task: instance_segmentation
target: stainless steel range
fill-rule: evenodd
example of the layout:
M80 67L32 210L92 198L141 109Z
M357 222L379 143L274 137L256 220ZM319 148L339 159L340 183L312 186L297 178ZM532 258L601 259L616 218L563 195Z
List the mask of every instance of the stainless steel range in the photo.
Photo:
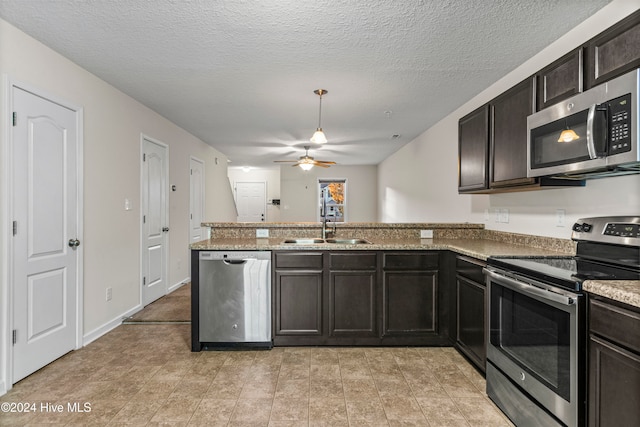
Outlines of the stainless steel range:
M589 279L608 280L640 280L640 216L590 218L579 220L573 227L572 239L578 242L576 257L537 258L489 258L485 272L489 293L487 355L487 394L517 426L579 426L585 423L586 363L586 323L584 294L582 290L582 282Z

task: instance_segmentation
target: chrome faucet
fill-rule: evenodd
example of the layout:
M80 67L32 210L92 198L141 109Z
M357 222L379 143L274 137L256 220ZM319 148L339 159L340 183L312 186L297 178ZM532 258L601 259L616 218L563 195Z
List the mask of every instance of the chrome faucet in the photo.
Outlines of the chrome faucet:
M327 196L326 192L329 190L325 187L322 191L322 203L321 207L322 227L322 239L326 239L327 238L327 234L329 231L326 226L327 222L326 200ZM333 230L333 235L335 238L336 226L335 228L335 223L334 221Z
M326 188L325 188L323 189L322 190L322 203L321 207L322 227L322 239L326 239L326 232L327 234L326 225L327 218L326 211Z

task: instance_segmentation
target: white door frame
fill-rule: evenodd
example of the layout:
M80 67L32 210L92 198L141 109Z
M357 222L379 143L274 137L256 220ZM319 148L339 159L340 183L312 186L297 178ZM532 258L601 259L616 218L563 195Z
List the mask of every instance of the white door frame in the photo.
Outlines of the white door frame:
M140 266L140 273L139 280L140 286L139 294L140 308L144 307L144 290L143 279L145 274L143 261L144 247L144 230L143 223L144 191L143 187L144 183L144 167L143 163L144 145L144 141L146 140L166 148L165 166L167 182L166 194L165 213L166 223L170 225L169 210L169 189L170 185L169 164L169 145L162 142L145 134L141 133L140 136L140 199L139 204L141 208L139 220L140 228L140 252L139 256ZM168 271L169 241L169 233L163 233L164 258L163 261L163 274L165 278L165 296L169 287L168 282L169 278Z
M13 318L14 276L13 265L14 257L12 241L13 191L14 186L13 177L14 168L12 163L13 155L12 145L13 137L12 113L13 101L12 93L14 87L30 92L75 112L76 116L78 143L76 155L77 159L77 237L83 243L76 248L77 259L76 302L76 318L75 349L82 347L83 337L83 251L84 246L83 219L83 108L46 91L28 84L14 80L3 74L2 79L2 96L3 100L0 110L3 114L4 127L5 131L0 137L1 154L3 159L2 187L0 191L3 207L0 216L3 220L4 230L0 235L2 239L1 243L4 255L0 258L0 263L4 272L0 279L0 313L4 313L0 318L0 325L4 325L0 330L0 395L12 388L13 378L13 361L12 342Z

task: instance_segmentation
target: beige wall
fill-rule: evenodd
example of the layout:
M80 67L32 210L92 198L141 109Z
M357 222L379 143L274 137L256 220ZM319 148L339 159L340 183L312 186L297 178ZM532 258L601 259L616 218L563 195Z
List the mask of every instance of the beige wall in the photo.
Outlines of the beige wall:
M369 222L376 221L377 215L377 197L376 193L377 173L377 166L342 166L338 165L327 168L314 167L309 171L304 171L298 167L287 166L281 166L281 221L286 222L294 221L313 222L317 221L318 191L317 186L318 178L346 179L347 183L346 198L347 196L346 217L347 222Z
M194 155L204 161L206 170L206 221L227 221L235 219L232 196L227 177L227 160L224 155L146 107L0 19L0 72L10 79L22 82L84 109L84 234L81 241L84 254L84 339L93 339L140 305L140 161L141 133L169 145L169 180L178 190L169 194L170 218L169 287L178 284L189 277L189 158ZM7 284L5 250L8 246L7 231L3 225L2 318L2 332L7 332ZM2 225L9 223L4 170L1 174ZM9 135L3 113L0 153L4 154ZM105 302L106 287L113 287L113 299ZM9 109L5 85L2 98L3 110ZM124 211L124 198L132 200L133 210Z
M564 238L570 238L572 222L581 217L611 215L638 214L640 210L640 175L590 180L584 188L560 189L490 195L457 195L457 127L459 118L479 107L512 86L523 80L639 8L637 0L615 0L600 11L509 74L465 104L380 164L378 182L379 220L386 222L400 222L423 221L432 222L455 221L484 222L489 229ZM509 209L509 223L496 223L496 209ZM565 227L556 226L556 209L565 210Z

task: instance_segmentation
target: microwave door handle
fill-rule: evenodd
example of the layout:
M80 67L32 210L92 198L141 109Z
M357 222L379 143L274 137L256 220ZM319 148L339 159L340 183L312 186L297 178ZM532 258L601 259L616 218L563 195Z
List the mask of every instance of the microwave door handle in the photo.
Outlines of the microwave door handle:
M597 104L593 104L588 110L587 123L587 147L590 159L594 159L598 158L595 146L594 135L594 127L595 115Z

